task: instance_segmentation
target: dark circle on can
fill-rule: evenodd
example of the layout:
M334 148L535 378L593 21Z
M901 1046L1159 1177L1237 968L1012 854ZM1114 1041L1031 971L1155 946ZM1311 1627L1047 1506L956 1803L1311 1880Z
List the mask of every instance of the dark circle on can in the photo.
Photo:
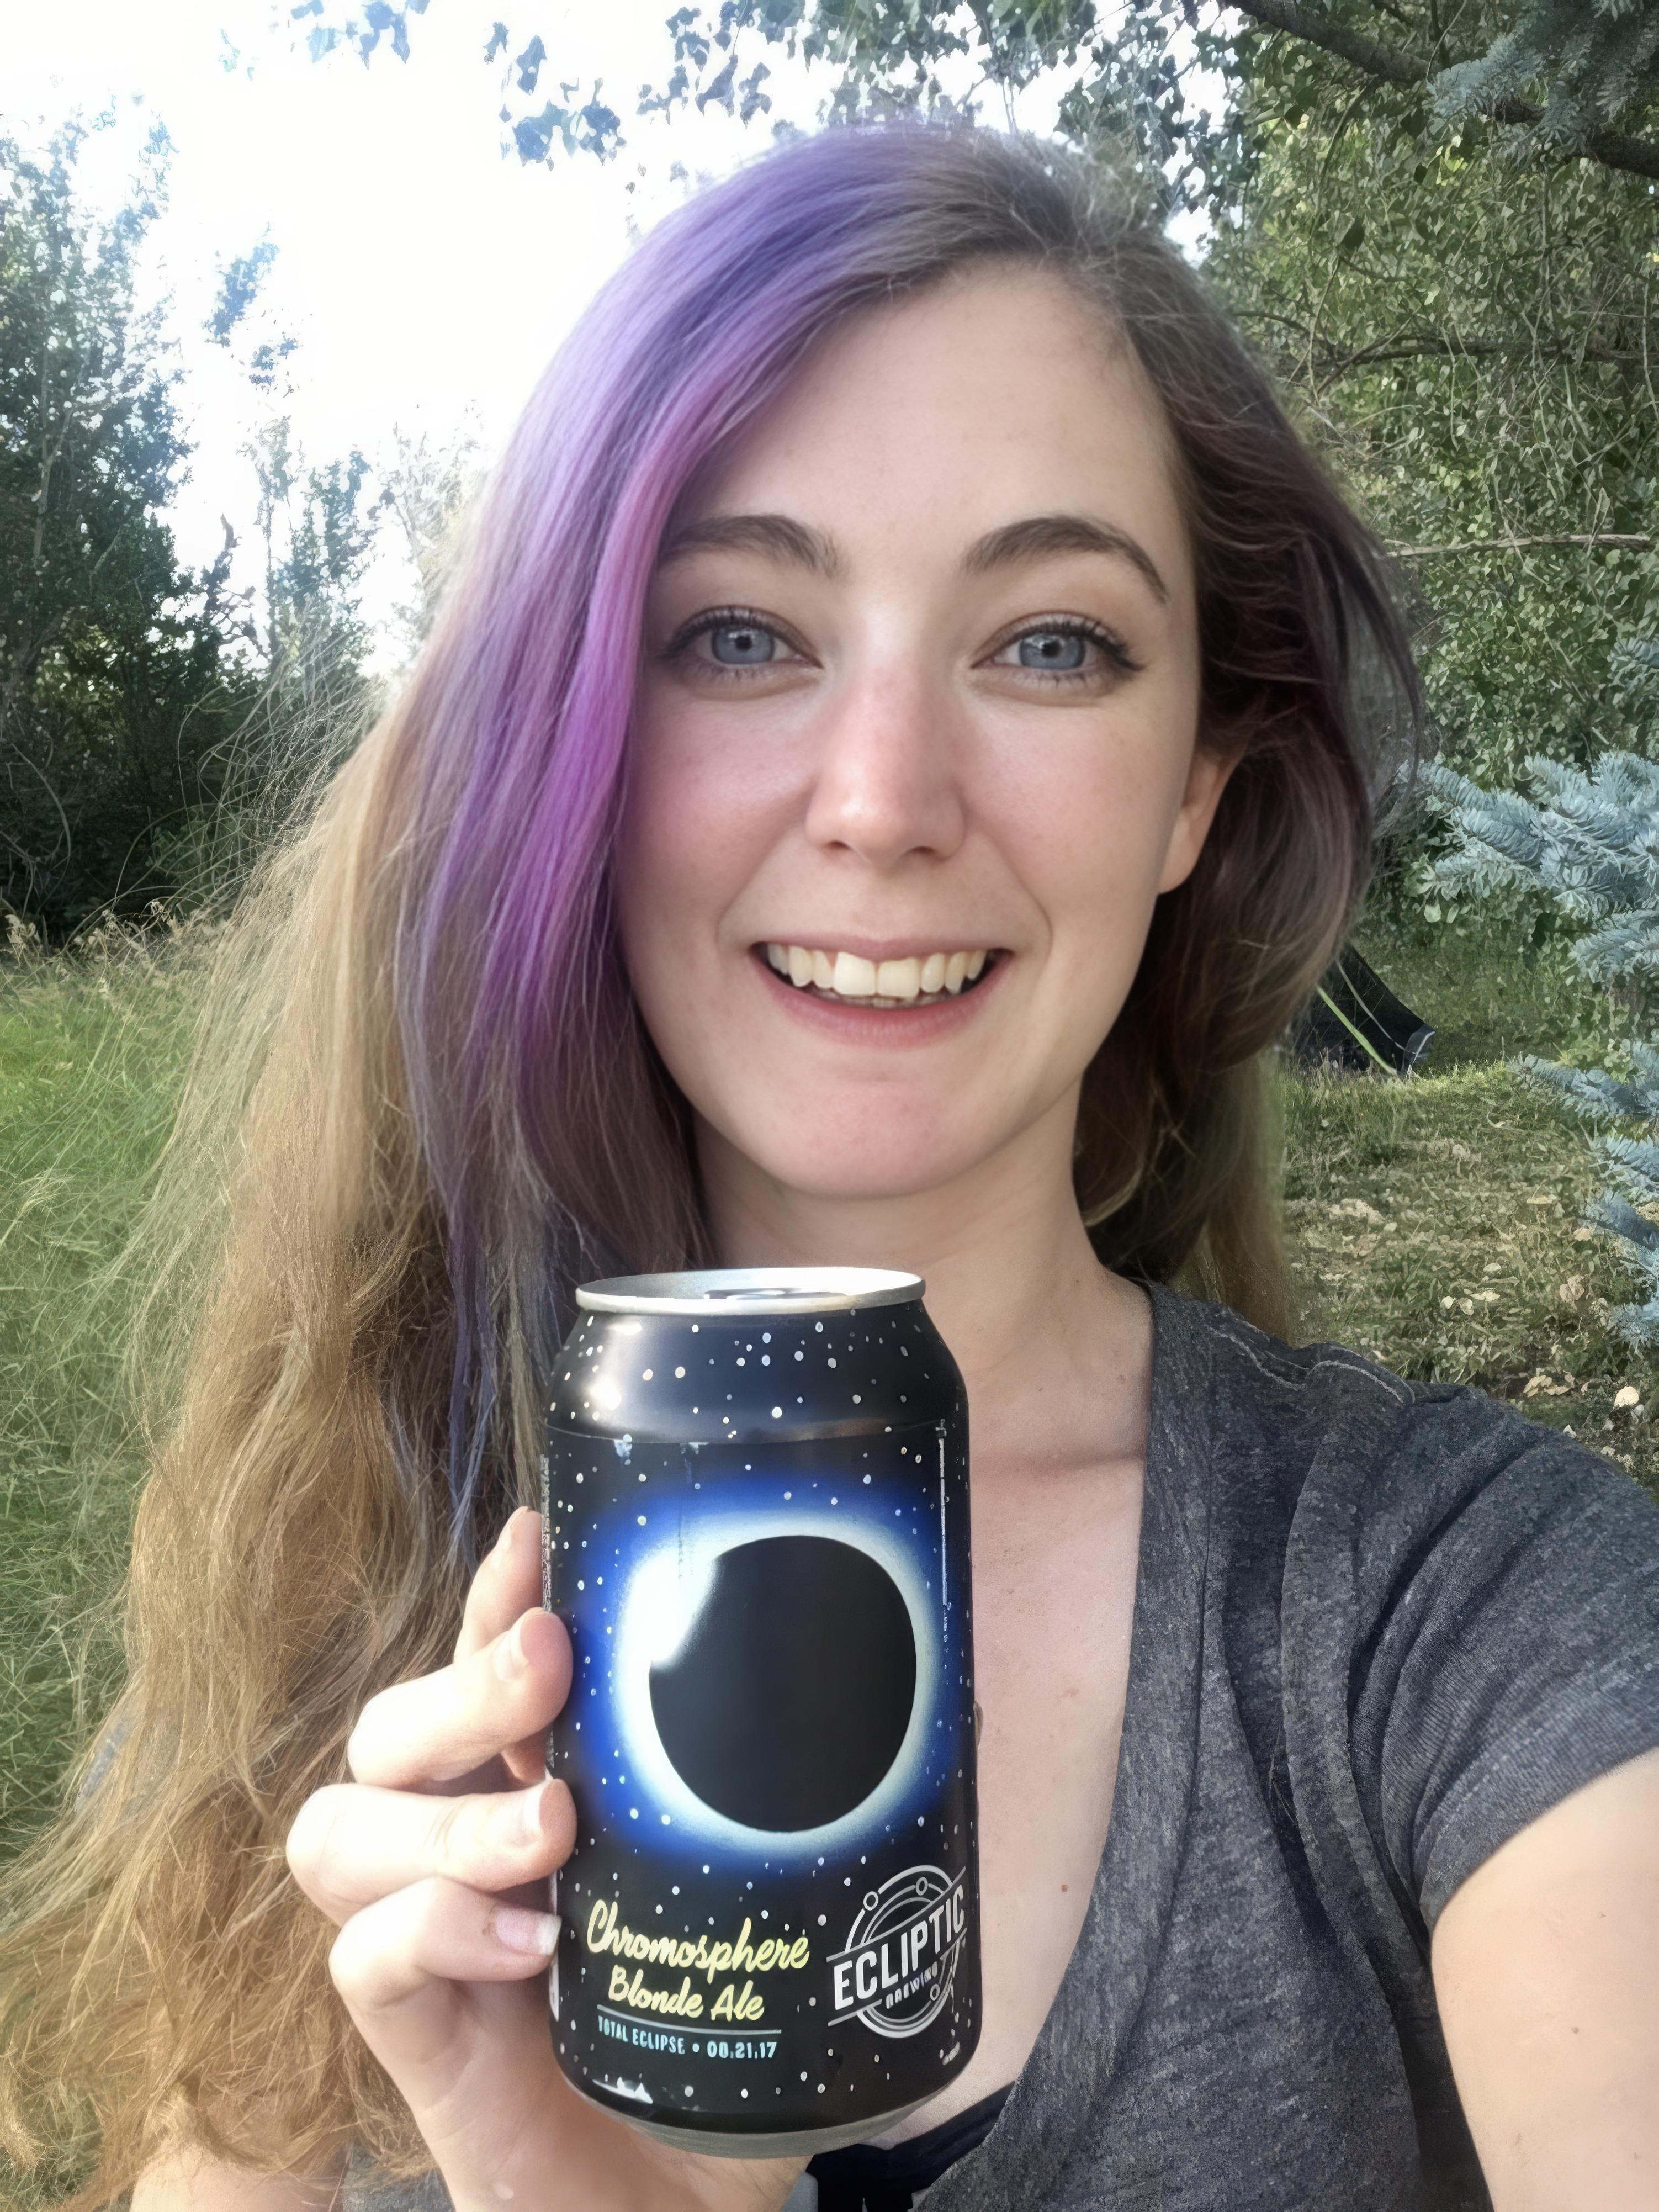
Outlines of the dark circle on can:
M788 1833L825 1825L851 1813L880 1785L896 1759L909 1726L916 1686L916 1645L908 1607L896 1584L878 1560L857 1547L817 1536L792 1534L737 1545L720 1556L704 1601L674 1658L649 1672L651 1704L659 1741L676 1771L700 1800L738 1826Z

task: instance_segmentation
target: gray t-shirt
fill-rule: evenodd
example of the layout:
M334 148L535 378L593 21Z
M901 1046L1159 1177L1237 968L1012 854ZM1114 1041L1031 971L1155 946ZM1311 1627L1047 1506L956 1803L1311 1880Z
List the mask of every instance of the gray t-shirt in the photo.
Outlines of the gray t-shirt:
M990 2136L926 2192L927 2212L1450 2212L1489 2203L1453 2084L1432 1995L1428 1940L1445 1899L1504 1840L1581 1784L1659 1743L1659 1509L1601 1457L1465 1388L1407 1383L1340 1346L1285 1347L1227 1311L1156 1289L1152 1413L1127 1702L1109 1831L1079 1940L1040 2036ZM350 2212L392 2212L365 2178L348 2192Z

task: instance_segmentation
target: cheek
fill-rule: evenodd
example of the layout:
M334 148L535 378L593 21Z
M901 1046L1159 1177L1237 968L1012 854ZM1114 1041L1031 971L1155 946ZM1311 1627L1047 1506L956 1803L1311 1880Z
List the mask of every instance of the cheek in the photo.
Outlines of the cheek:
M1005 778L995 804L1003 852L1035 894L1048 922L1044 985L1033 1010L1059 1063L1075 1071L1085 1066L1117 1018L1139 967L1181 812L1190 749L1183 718L1159 703L1158 712L1111 717L1068 742L1047 748Z
M635 917L697 896L701 878L718 862L720 842L708 834L715 795L697 774L696 751L642 715L629 737L629 765L617 843L620 898L624 915Z
M616 896L619 932L625 963L641 1009L654 1036L659 1027L658 1012L677 964L683 963L695 940L690 920L716 892L707 878L711 860L718 861L720 842L695 833L685 810L665 803L664 788L647 774L631 777L619 826L616 852Z
M700 743L695 732L652 725L647 720L631 736L629 769L617 844L616 873L617 911L624 953L642 1009L654 1027L653 1002L684 988L717 951L722 921L761 865L777 835L781 795L769 787L764 765L710 734Z
M1190 744L1181 721L1158 713L1120 716L1033 747L1003 750L996 789L987 793L987 817L1010 860L1036 892L1057 933L1072 927L1112 942L1126 931L1137 940L1156 899L1185 792Z

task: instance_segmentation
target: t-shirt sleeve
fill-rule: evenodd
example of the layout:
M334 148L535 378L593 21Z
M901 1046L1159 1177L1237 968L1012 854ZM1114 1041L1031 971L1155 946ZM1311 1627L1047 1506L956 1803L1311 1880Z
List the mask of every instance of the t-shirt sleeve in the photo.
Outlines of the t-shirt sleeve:
M1659 1510L1631 1479L1591 1450L1469 1390L1427 1394L1371 1430L1371 1449L1348 1461L1348 1511L1327 1497L1346 1528L1346 1592L1327 1587L1346 1630L1351 1759L1365 1820L1397 1892L1407 1892L1427 1930L1459 1885L1507 1839L1578 1788L1659 1744Z

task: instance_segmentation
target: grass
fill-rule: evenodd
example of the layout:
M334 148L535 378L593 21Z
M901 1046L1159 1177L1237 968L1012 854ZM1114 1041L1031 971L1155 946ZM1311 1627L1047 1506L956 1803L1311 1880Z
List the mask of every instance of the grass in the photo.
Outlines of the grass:
M1559 947L1524 958L1502 924L1459 934L1370 923L1359 945L1392 987L1438 1030L1427 1073L1408 1082L1286 1074L1286 1218L1309 1334L1359 1346L1406 1376L1472 1382L1610 1453L1659 1497L1659 1440L1644 1410L1659 1390L1659 1363L1631 1352L1609 1329L1608 1309L1630 1296L1630 1279L1603 1240L1583 1230L1577 1216L1600 1183L1583 1124L1507 1071L1505 1057L1527 1049L1592 1061L1617 1042L1620 1015L1585 997ZM125 1292L114 1267L168 1127L195 988L190 963L131 951L74 965L25 959L0 967L0 1856L15 1849L49 1814L64 1765L100 1713L118 1677L118 1648L109 1614L142 1469L121 1401L118 1352ZM1638 1392L1636 1411L1613 1404L1626 1385Z
M1293 1267L1304 1303L1304 1334L1353 1344L1407 1377L1470 1382L1610 1453L1659 1498L1659 1442L1645 1415L1655 1377L1651 1357L1635 1354L1608 1328L1608 1309L1630 1297L1630 1278L1605 1242L1578 1222L1583 1205L1602 1186L1583 1131L1559 1109L1499 1066L1463 1068L1400 1085L1364 1078L1287 1084L1286 1211ZM1639 1393L1634 1408L1613 1403L1627 1385Z
M119 1340L126 1297L113 1266L136 1221L145 1180L165 1139L188 1030L191 981L184 969L130 953L69 966L25 958L0 965L0 1856L15 1848L51 1811L61 1769L103 1710L118 1678L118 1650L107 1604L120 1573L141 1468L119 1388Z
M1619 1462L1659 1499L1659 1436L1647 1413L1659 1389L1659 1358L1634 1351L1610 1328L1610 1310L1633 1297L1634 1281L1607 1240L1582 1224L1583 1207L1604 1186L1583 1121L1510 1071L1508 1060L1524 1052L1593 1065L1619 1052L1631 1014L1585 989L1563 944L1518 955L1514 931L1501 919L1451 932L1374 921L1358 933L1358 947L1385 980L1437 1032L1423 1073L1408 1080L1291 1074L1285 1085L1286 1219L1292 1263L1304 1304L1304 1334L1350 1342L1409 1378L1463 1382L1516 1402L1532 1418L1571 1432Z

